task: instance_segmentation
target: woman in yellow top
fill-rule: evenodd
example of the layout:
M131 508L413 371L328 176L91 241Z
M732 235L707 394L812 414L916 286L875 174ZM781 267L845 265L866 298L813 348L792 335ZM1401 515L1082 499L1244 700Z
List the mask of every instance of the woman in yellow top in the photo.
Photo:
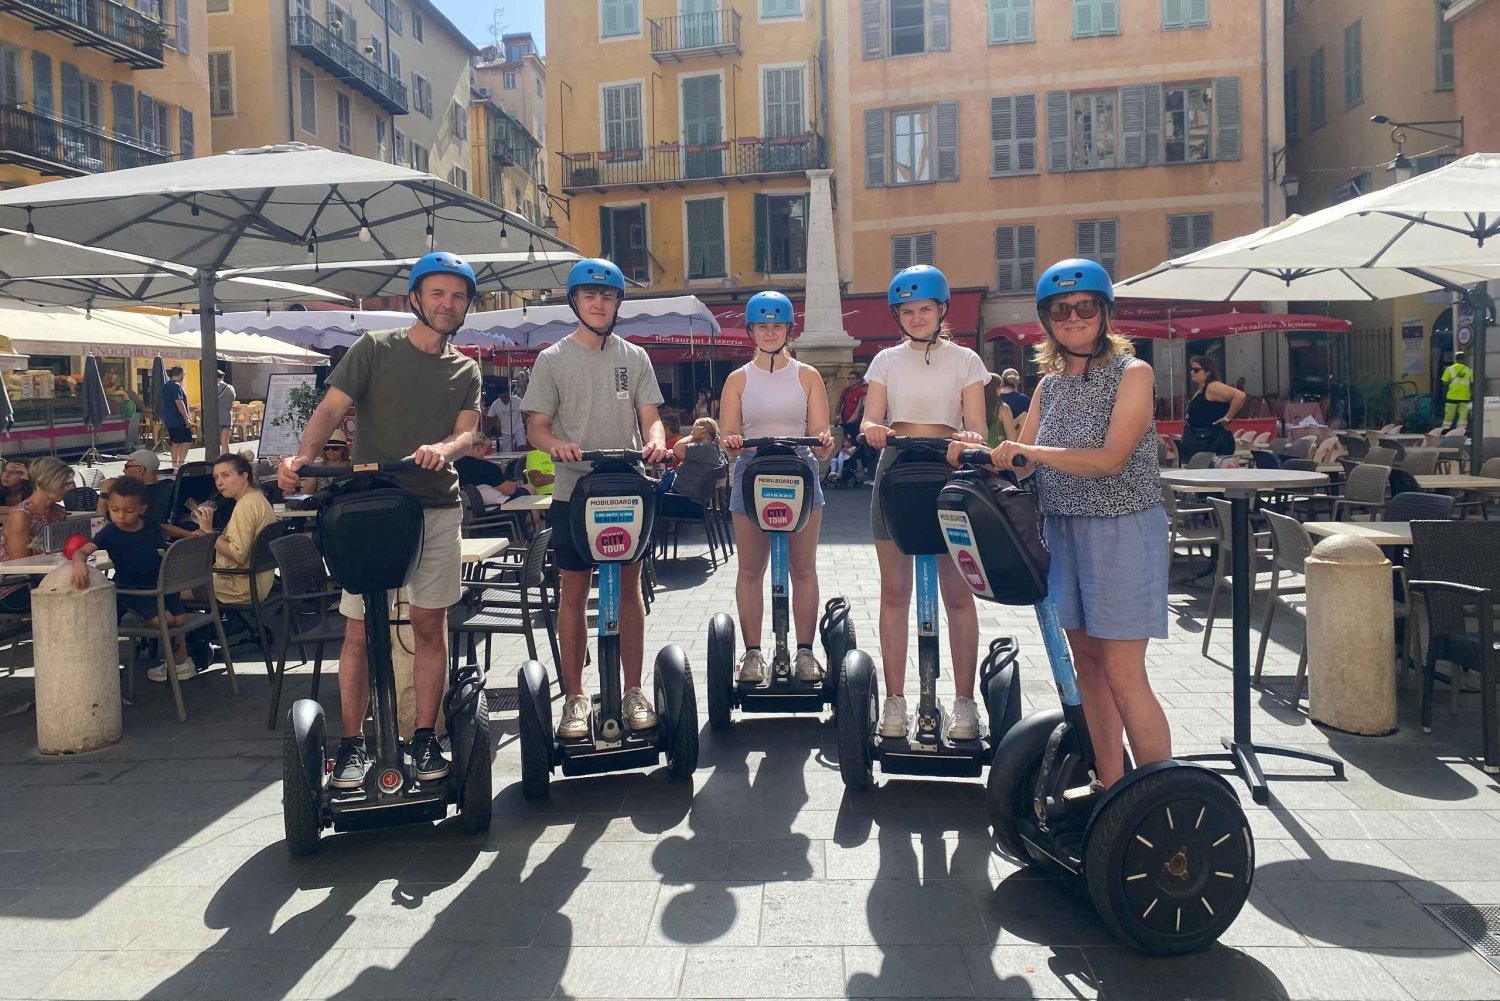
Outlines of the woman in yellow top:
M255 538L261 530L275 520L273 509L257 485L250 462L240 455L224 454L216 460L213 469L215 484L221 496L235 503L227 525L215 543L215 568L243 570L249 566ZM214 593L219 602L241 604L250 602L250 577L242 575L214 574ZM214 507L211 503L199 506L194 513L199 535L213 532ZM264 597L274 582L274 571L256 575L255 583L259 596Z

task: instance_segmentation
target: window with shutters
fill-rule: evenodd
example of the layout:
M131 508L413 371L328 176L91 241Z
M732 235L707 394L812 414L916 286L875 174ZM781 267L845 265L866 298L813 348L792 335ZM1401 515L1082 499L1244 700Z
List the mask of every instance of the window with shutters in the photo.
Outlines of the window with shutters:
M615 263L628 279L646 284L651 282L651 272L647 233L647 207L644 202L627 206L600 206L600 256Z
M404 28L404 17L402 9L394 0L387 0L386 7L386 20L393 34L402 35Z
M316 103L316 81L313 73L308 68L298 68L298 82L299 126L304 131L315 134L317 130Z
M0 105L11 107L25 103L24 79L22 68L22 54L19 49L6 45L0 45Z
M1212 229L1212 213L1197 213L1193 214L1171 215L1167 216L1167 259L1175 259L1208 247L1213 244Z
M195 135L194 120L192 111L186 108L179 108L180 159L192 159L195 155Z
M81 94L81 105L79 111L79 120L96 129L102 129L104 125L104 85L102 81L94 78L82 77L79 83Z
M353 152L352 106L350 96L342 91L336 94L337 109L338 146L343 150Z
M1004 295L1031 295L1035 289L1036 237L1036 227L1031 225L997 227L995 231L996 287L998 293Z
M1454 70L1453 29L1452 24L1445 19L1444 12L1449 0L1436 0L1435 6L1437 23L1436 40L1436 78L1435 89L1445 91L1454 90Z
M207 0L207 12L211 14L216 13L227 13L231 10L230 0Z
M935 250L936 232L924 232L925 233L895 235L891 238L892 252L892 269L897 272L919 264L936 266L936 254Z
M1075 223L1076 256L1096 261L1103 266L1112 278L1116 275L1118 260L1118 221L1113 219L1101 219L1099 220L1080 220Z
M641 107L642 85L638 83L602 87L604 139L604 149L615 154L615 160L634 160L643 157L642 118Z
M1118 35L1120 31L1120 0L1072 0L1073 28L1073 38L1079 38Z
M1311 54L1309 61L1308 86L1309 110L1309 125L1311 130L1315 131L1326 124L1325 66L1325 54L1323 49L1319 48Z
M503 89L508 90L513 90L517 89L518 79L518 74L514 71L506 71L503 75Z
M805 81L805 66L800 65L791 67L767 67L762 70L763 136L771 138L801 135L807 131L808 125L804 101Z
M1117 167L1117 92L1109 91L1092 93L1070 94L1068 137L1070 153L1070 170L1107 169Z
M399 166L407 166L409 152L405 134L399 129L395 129L393 133L393 144L394 158L392 162Z
M468 110L462 105L457 102L452 103L452 130L455 140L466 141L469 137L469 119Z
M798 17L803 13L802 0L760 0L760 19L766 19L784 17Z
M1206 162L1211 158L1210 138L1212 113L1209 87L1205 84L1168 85L1165 89L1164 139L1165 143L1164 160L1168 163Z
M402 61L399 54L393 48L389 53L390 75L398 79L402 79Z
M386 64L384 49L380 38L375 35L370 35L366 42L365 54L376 67L383 68Z
M723 278L727 273L724 218L725 199L720 198L685 200L687 239L687 279Z
M809 199L807 194L787 195L758 195L754 196L755 224L755 271L762 274L802 274L806 269L807 222Z
M139 94L138 137L143 145L155 148L161 148L164 144L159 141L158 134L157 104L153 96L144 93Z
M926 50L926 0L889 0L887 53L892 56L919 54Z
M1295 140L1300 134L1298 77L1297 68L1288 68L1284 75L1284 95L1286 134L1288 140Z
M1344 105L1347 110L1363 102L1362 51L1362 31L1361 22L1357 20L1343 28L1344 84Z
M950 50L950 0L859 0L862 56L865 60L889 57Z
M430 81L414 71L412 75L412 98L417 111L426 117L432 117L433 112L432 103L432 89Z
M235 111L232 53L228 51L217 51L208 53L211 116L233 115Z
M897 185L930 182L933 178L931 120L930 109L891 111L891 185Z
M1162 25L1164 30L1171 30L1209 26L1209 0L1162 0Z
M412 141L409 145L411 154L411 168L421 172L428 172L430 167L430 153L427 148Z
M1034 94L991 97L990 105L991 139L992 146L991 176L1010 176L1036 173L1038 169L1037 152L1037 121L1036 98Z
M468 190L468 176L467 171L457 167L452 167L449 173L449 183L463 190Z
M412 13L412 39L420 44L425 42L424 31L424 22L421 15L414 11Z
M640 0L600 0L600 35L604 38L636 36L640 34Z
M175 7L175 29L174 47L180 52L186 54L190 51L190 21L192 0L176 0ZM163 0L163 14L165 14L165 4Z
M987 0L988 41L990 45L1034 42L1034 0Z

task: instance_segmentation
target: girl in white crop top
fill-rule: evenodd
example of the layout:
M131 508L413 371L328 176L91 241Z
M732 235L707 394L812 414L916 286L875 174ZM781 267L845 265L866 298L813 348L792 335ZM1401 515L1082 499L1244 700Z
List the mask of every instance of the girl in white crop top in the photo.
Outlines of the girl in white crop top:
M740 662L737 679L743 684L762 684L770 673L761 650L765 579L771 542L747 512L743 475L753 451L742 450L743 440L764 437L816 437L823 443L815 455L804 448L803 455L813 469L813 511L803 530L790 536L789 547L793 618L797 645L793 669L799 681L817 681L823 677L823 668L814 655L812 646L819 604L816 557L823 503L817 461L832 452L827 391L817 370L786 355L794 315L790 301L778 293L759 293L746 304L746 329L757 346L752 361L729 375L721 395L720 410L724 446L739 457L734 474L730 503L737 546L738 567L736 598L745 653Z
M987 424L983 391L989 375L976 353L949 340L943 325L951 296L946 278L935 268L920 265L897 274L890 285L888 300L905 342L878 354L865 374L868 385L862 431L868 444L883 450L873 483L871 515L881 579L879 628L886 697L880 724L881 737L901 738L907 734L905 687L914 560L897 549L887 528L887 519L917 516L923 512L882 511L879 484L897 452L886 447L888 435L949 438L982 445ZM946 613L956 695L948 735L954 739L976 739L979 733L977 707L973 699L979 634L974 597L950 559L939 559L939 585Z

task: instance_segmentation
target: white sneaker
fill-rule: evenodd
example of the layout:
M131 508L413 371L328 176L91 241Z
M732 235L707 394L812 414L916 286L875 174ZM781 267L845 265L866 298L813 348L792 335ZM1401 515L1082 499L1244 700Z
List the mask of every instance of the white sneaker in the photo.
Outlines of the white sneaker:
M588 719L590 700L587 695L566 696L557 732L558 739L581 739L587 737L589 732Z
M949 740L976 740L979 735L979 722L976 702L972 699L958 696L954 702L948 733Z
M886 738L899 738L905 736L907 732L907 708L904 696L888 696L885 700L879 728L879 736Z
M191 662L176 665L176 676L179 681L190 680L196 676L197 670ZM164 664L159 664L147 670L147 678L154 682L164 683L168 681Z
M628 728L633 731L651 729L658 724L658 716L640 687L633 687L626 691L622 699L622 710Z
M738 674L738 683L743 684L751 684L758 685L764 682L766 674L764 658L760 650L747 650L742 657Z
M811 650L798 649L795 660L795 674L798 681L805 682L816 682L822 680L824 676L823 668Z

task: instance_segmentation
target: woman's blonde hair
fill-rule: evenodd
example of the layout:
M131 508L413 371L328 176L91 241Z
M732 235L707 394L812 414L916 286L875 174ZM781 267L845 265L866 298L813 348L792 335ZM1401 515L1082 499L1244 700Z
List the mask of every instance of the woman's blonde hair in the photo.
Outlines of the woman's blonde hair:
M1018 371L1012 368L1007 368L1000 374L1000 381L1002 388L1009 389L1019 389L1021 382L1021 377Z
M55 457L47 456L35 460L30 464L29 473L30 478L35 487L53 493L61 494L72 488L76 484L72 468Z
M694 420L692 427L692 432L696 434L701 431L706 433L708 441L716 443L719 439L719 429L717 421L710 417L704 417Z
M1131 339L1113 331L1109 308L1106 303L1101 311L1101 331L1099 336L1104 342L1103 349L1089 362L1103 367L1121 356L1134 356L1134 351ZM1035 347L1033 359L1043 375L1065 373L1067 356L1061 349L1046 319L1042 321L1046 338Z

